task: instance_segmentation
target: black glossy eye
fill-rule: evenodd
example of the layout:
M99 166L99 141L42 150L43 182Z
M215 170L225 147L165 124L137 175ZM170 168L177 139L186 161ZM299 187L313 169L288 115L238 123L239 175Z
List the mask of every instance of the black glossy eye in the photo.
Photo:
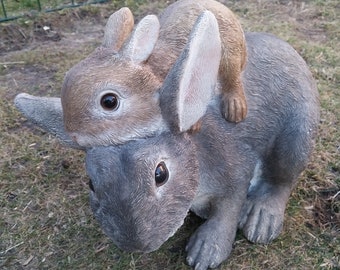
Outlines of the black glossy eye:
M90 178L88 185L89 183L89 188L94 192L95 192L92 182L92 181Z
M169 175L168 169L167 168L164 162L160 162L157 166L156 170L155 171L155 178L156 186L158 187L163 185L167 182Z
M117 109L119 105L119 101L118 96L112 93L107 93L109 94L105 94L101 99L100 103L102 107L106 110L110 110L112 111Z

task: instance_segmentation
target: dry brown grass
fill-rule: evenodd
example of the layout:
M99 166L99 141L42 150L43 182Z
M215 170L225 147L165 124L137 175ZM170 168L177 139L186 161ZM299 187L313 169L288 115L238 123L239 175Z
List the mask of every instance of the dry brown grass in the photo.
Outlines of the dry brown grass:
M147 255L129 254L118 250L101 231L92 216L88 202L88 186L83 163L84 157L83 153L64 148L52 137L29 124L13 107L13 97L21 91L37 95L59 96L63 75L69 68L83 58L101 42L105 20L120 4L112 4L64 11L0 25L0 189L0 268L9 269L189 269L185 264L185 242L199 221L194 217L189 217L183 228L158 251ZM340 269L340 123L340 75L339 28L340 5L337 0L288 1L248 0L244 1L222 1L237 13L246 31L263 31L275 34L291 43L307 62L317 80L322 106L320 130L316 148L309 164L291 198L287 209L284 229L280 237L270 245L254 245L247 242L241 234L237 236L234 249L228 261L222 265L220 269ZM138 17L159 10L166 5L165 1L129 1ZM40 28L48 24L52 30L46 33Z

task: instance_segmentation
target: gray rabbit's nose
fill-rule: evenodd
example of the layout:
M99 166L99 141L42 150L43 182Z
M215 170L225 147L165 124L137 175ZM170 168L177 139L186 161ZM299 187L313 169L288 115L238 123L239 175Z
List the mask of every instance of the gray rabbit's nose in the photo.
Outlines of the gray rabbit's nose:
M147 253L151 252L155 250L156 249L149 246L151 245L146 244L142 244L132 240L131 239L123 241L117 241L115 238L114 242L119 248L126 251L127 252L134 252Z
M122 231L123 229L111 224L110 228L103 226L104 230L114 243L121 249L128 252L136 252L147 253L153 251L158 248L161 244L162 243L159 243L153 239L149 238L141 238L140 235L137 235L128 231Z

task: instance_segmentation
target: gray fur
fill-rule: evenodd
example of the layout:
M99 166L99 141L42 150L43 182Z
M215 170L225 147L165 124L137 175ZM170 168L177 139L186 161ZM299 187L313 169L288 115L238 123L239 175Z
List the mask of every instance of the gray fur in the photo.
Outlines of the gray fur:
M81 149L85 149L73 141L65 131L63 121L63 114L61 102L60 98L42 97L38 97L30 95L25 93L21 93L16 96L14 101L15 105L27 118L38 126L45 130L49 133L55 136L64 144L72 148Z
M318 94L315 83L304 61L291 46L271 35L259 33L246 33L248 60L242 79L248 102L248 114L245 120L237 124L227 122L221 117L219 93L212 92L212 97L207 105L207 110L201 121L201 129L194 133L186 129L179 133L178 121L173 119L178 113L178 96L182 90L179 83L190 71L186 70L182 73L190 51L183 52L170 72L160 92L161 108L164 121L170 128L164 128L163 133L154 137L128 142L120 146L93 147L87 149L86 166L88 174L92 180L91 205L95 216L105 232L120 248L130 251L148 252L156 249L180 227L189 209L206 219L191 237L186 247L188 263L197 270L203 270L216 267L229 256L238 226L250 241L257 243L268 243L275 239L281 232L286 204L292 189L295 185L298 177L305 167L312 151L319 121L319 105ZM30 117L50 131L52 130L48 114L59 119L62 113L58 104L53 112L50 108L42 118L40 113ZM169 180L163 185L157 186L154 179L156 166L163 161L169 170ZM59 139L65 140L63 127L57 119ZM17 106L23 108L26 100L16 99ZM173 76L179 80L169 80ZM217 64L208 62L207 66Z

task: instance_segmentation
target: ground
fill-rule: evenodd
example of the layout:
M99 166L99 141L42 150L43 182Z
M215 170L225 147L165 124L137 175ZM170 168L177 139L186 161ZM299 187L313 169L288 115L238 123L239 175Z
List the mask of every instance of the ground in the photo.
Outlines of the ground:
M101 43L105 22L111 13L127 3L132 9L137 21L146 14L159 13L161 9L172 1L117 1L109 4L78 8L23 18L16 21L0 24L0 203L1 207L0 228L0 268L5 269L180 269L186 269L184 246L189 236L201 220L189 215L185 224L172 239L165 243L159 251L148 254L130 254L118 250L102 232L91 214L88 199L88 181L84 167L84 153L62 147L56 139L33 126L13 107L13 97L21 92L44 96L59 96L63 77L66 71ZM340 269L340 90L339 53L340 21L340 4L335 0L288 1L248 0L244 1L221 1L237 14L245 31L262 31L272 33L289 42L305 59L317 81L322 109L319 134L315 150L308 165L291 197L286 213L284 229L279 238L269 245L255 245L248 242L240 233L237 237L234 249L228 261L222 265L220 269Z

